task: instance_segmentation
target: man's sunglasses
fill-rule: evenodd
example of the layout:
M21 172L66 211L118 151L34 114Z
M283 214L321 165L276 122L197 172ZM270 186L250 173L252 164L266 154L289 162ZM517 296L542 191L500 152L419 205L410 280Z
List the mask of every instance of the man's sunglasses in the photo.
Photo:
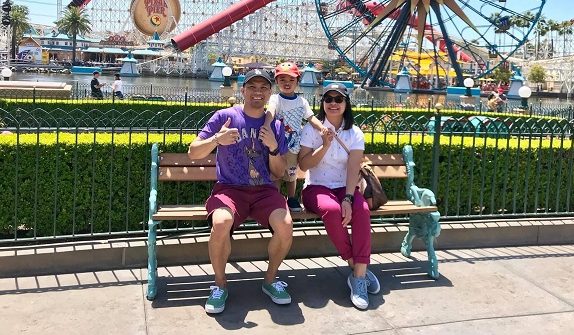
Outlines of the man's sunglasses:
M341 103L345 101L345 97L343 96L335 96L337 97L329 96L325 96L323 99L324 102L327 103L332 103L333 101L337 103Z

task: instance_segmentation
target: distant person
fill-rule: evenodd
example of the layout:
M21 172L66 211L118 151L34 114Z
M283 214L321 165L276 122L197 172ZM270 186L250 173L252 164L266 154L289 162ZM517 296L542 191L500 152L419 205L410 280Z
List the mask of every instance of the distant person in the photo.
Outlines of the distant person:
M114 97L115 96L122 100L124 99L123 90L123 84L121 79L120 74L115 74L115 80L112 84L112 89Z
M300 148L300 142L303 120L308 121L313 127L319 131L325 131L329 130L315 117L311 108L307 100L295 93L301 76L301 74L296 64L291 62L285 62L276 66L274 78L279 88L279 94L272 94L269 100L268 111L266 118L265 125L269 127L274 119L276 118L284 124L285 130L285 135L289 151L285 154L287 165L283 178L276 182L279 189L281 185L282 180L286 182L287 190L287 201L289 209L294 212L301 212L302 208L296 194L297 167L298 155Z
M91 81L91 96L96 99L101 100L103 99L103 93L101 89L106 84L104 83L100 83L99 79L100 75L99 71L94 71L93 74L93 78Z
M488 96L487 107L489 112L501 112L503 107L504 101L500 96L498 93L493 92Z

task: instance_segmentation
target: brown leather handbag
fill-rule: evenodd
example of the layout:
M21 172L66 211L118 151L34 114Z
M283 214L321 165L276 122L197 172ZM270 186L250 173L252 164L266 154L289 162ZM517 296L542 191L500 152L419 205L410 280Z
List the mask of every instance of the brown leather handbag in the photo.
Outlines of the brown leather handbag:
M367 159L363 158L359 172L360 176L360 183L362 192L371 210L377 209L389 201L380 181L375 174L370 164L371 162ZM335 138L347 153L350 154L350 151L347 147L336 134Z

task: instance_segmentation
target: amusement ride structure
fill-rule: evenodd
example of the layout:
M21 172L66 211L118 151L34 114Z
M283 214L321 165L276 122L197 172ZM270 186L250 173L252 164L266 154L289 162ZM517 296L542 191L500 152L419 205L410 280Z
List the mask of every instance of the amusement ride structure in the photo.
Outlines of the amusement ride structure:
M151 22L173 27L159 32L162 39L171 42L174 51L180 53L190 49L194 61L206 60L208 54L223 56L255 56L261 59L330 60L345 60L363 79L363 87L392 86L397 73L406 71L432 89L440 89L452 84L461 86L465 77L481 78L502 64L517 58L526 58L525 42L538 21L546 0L506 1L502 0L260 0L75 0L67 5L86 8L94 31L103 34L121 34L140 41L150 38L135 27L134 6L145 6ZM58 0L60 8L63 0Z

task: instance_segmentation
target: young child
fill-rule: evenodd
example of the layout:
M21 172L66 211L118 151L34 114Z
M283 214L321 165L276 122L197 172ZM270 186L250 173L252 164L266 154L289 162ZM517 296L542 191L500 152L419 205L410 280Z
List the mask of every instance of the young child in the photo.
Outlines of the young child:
M275 80L280 90L280 94L274 94L270 97L268 107L268 112L266 116L265 125L270 125L272 120L276 118L283 122L285 129L288 146L288 151L286 155L287 165L285 174L282 180L286 180L287 190L287 202L291 211L297 212L302 210L299 200L295 195L296 189L296 183L297 159L300 148L300 141L303 119L307 120L316 129L322 132L329 131L314 115L308 102L305 98L297 96L295 93L301 75L297 65L291 62L287 62L276 65L275 72ZM281 180L278 180L277 187L281 187Z

